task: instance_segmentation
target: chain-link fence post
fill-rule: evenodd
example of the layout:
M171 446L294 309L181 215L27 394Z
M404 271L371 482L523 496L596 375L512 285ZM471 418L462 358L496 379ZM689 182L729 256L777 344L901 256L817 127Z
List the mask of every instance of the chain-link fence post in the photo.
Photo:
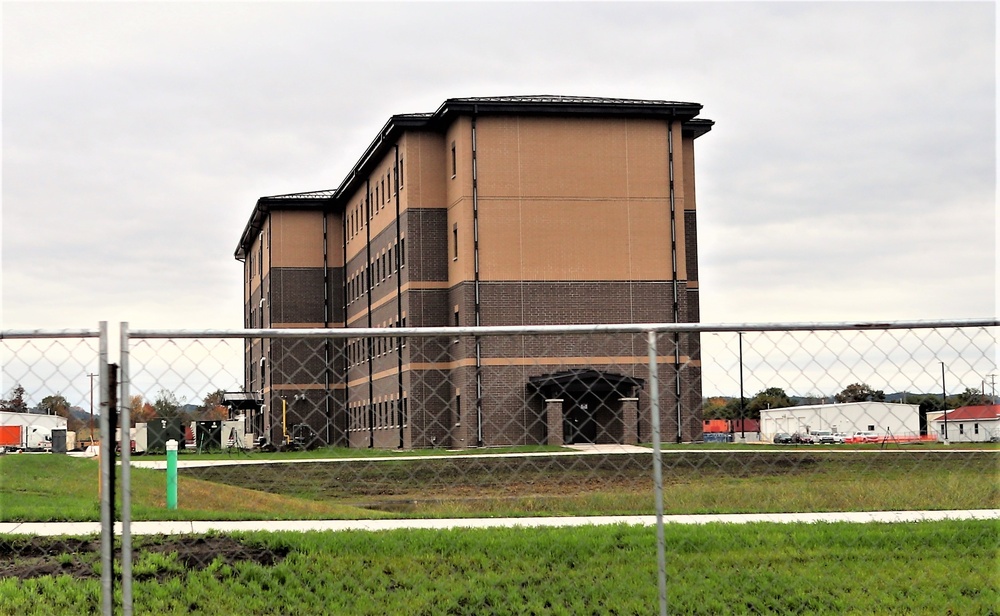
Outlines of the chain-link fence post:
M129 352L128 323L123 321L120 325L120 406L121 443L121 559L122 616L131 616L133 611L132 580L131 498L131 452L132 446L131 423L131 406L129 380Z
M99 375L100 443L99 447L100 471L101 562L102 612L105 616L113 616L113 579L114 569L113 565L114 521L114 477L112 472L114 455L112 424L111 419L112 411L109 407L109 392L108 339L107 322L101 321L99 325L100 336L99 347Z
M667 608L665 558L665 542L663 522L663 492L660 427L660 408L657 353L657 333L654 329L647 332L650 391L650 411L652 431L653 469L655 501L657 549L659 610L661 616L666 616Z

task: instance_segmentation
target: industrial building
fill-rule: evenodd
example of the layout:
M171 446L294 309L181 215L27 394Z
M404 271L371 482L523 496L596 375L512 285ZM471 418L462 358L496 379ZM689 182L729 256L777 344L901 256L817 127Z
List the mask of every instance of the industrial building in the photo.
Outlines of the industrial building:
M694 141L712 129L697 103L553 96L448 99L434 112L391 116L336 189L263 197L256 202L234 255L244 266L246 328L369 328L698 322L699 314ZM247 414L247 430L275 444L294 438L310 443L383 448L454 447L583 442L633 442L651 438L646 348L626 334L598 338L582 336L432 339L395 337L322 340L255 339L247 342L245 389L254 399L239 410ZM698 334L678 334L660 355L661 436L668 441L701 440L701 373Z
M833 404L807 405L760 410L761 440L772 441L777 433L811 433L818 430L823 430L850 435L856 432L866 432L890 439L920 436L919 405L870 401Z

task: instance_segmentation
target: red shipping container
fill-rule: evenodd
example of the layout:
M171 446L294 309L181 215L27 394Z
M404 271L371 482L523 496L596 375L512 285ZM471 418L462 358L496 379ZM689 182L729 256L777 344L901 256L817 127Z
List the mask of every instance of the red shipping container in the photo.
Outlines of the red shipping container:
M18 447L22 445L22 434L23 426L14 425L12 426L0 426L0 446L13 446Z

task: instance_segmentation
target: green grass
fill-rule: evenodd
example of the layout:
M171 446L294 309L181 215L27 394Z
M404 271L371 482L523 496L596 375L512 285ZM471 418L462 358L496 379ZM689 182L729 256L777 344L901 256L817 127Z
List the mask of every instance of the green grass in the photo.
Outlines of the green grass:
M327 462L300 460L290 464L211 467L181 470L177 511L165 509L166 483L164 471L133 468L133 520L303 519L352 519L382 517L507 517L543 515L633 515L654 513L651 456L636 454L604 456L543 456L500 458L447 457L443 459L389 460L362 459ZM823 452L818 450L709 452L694 449L663 456L664 506L667 514L748 513L999 508L1000 504L999 457L992 451ZM10 455L0 457L0 521L98 521L98 466L94 460L48 455Z
M179 481L178 500L185 505L173 511L166 510L166 474L161 471L133 468L131 472L132 483L133 520L159 520L324 519L383 517L387 514L336 503L302 499L188 478ZM100 495L99 466L97 460L55 455L24 455L0 455L0 521L98 521L100 517L99 503Z
M612 456L540 457L463 460L447 459L373 462L303 463L292 469L281 465L254 467L252 471L238 467L197 468L184 471L183 476L315 500L338 502L418 517L560 515L617 515L654 513L651 456L627 454ZM822 452L807 450L787 452L741 451L718 453L692 450L663 456L664 510L673 514L805 512L825 511L994 508L1000 506L1000 485L996 480L1000 458L991 452Z
M173 554L153 553L148 546L155 538L137 538L134 592L136 614L334 614L355 615L652 614L658 609L655 529L649 527L607 526L585 528L418 530L380 532L298 533L252 533L236 535L248 549L259 546L284 559L270 565L249 561L184 563ZM993 521L950 521L898 524L831 524L666 526L665 531L668 610L676 614L998 614L1000 580L996 563L1000 527ZM0 615L90 614L98 612L100 580L47 576L35 579L0 578Z

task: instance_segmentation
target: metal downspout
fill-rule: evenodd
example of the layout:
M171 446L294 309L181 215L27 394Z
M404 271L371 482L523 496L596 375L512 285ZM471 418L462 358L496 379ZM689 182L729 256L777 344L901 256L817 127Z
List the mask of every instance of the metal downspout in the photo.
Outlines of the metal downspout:
M395 263L393 264L396 274L397 312L397 328L402 325L402 308L401 281L402 275L400 249L402 244L401 239L401 216L400 212L401 198L399 187L399 148L397 143L394 147L394 184L396 231L396 249L394 257ZM396 349L397 361L397 393L396 410L399 433L399 449L403 449L405 444L404 431L403 404L403 349L401 341L397 340L398 344Z
M668 151L669 185L670 229L672 278L672 317L675 324L680 323L678 269L677 246L675 184L674 154L673 139L673 120L668 125ZM674 331L674 370L677 432L676 441L682 443L682 423L681 384L680 371L681 367L680 354L680 333Z
M475 327L481 326L480 266L479 243L478 194L478 179L477 156L476 123L477 105L473 111L471 122L472 156L472 192L473 214L474 266L474 305ZM476 409L477 425L477 447L483 447L483 396L481 342L480 336L475 336L475 343Z
M367 302L367 327L372 329L372 295L373 287L372 283L371 242L371 227L372 219L371 214L370 185L370 179L366 179L365 208L366 221L365 225L366 233L366 256L365 275ZM366 340L366 345L368 372L368 400L369 448L374 448L374 422L373 391L373 367L374 359L373 338L369 336Z
M348 237L348 223L347 206L346 204L342 216L342 260L344 269L342 289L344 328L348 328L348 287L347 283L348 273L347 245ZM350 448L350 414L349 410L350 390L349 383L350 369L347 354L347 348L350 340L346 337L343 341L343 364L344 400L343 404L344 416L344 433L346 444Z
M331 304L329 280L328 212L324 209L322 217L323 239L323 270L324 302L324 328L329 328L331 319ZM326 419L326 436L325 440L327 445L332 445L332 420L330 398L330 376L332 356L331 348L332 342L330 338L326 338L324 342L324 411Z

